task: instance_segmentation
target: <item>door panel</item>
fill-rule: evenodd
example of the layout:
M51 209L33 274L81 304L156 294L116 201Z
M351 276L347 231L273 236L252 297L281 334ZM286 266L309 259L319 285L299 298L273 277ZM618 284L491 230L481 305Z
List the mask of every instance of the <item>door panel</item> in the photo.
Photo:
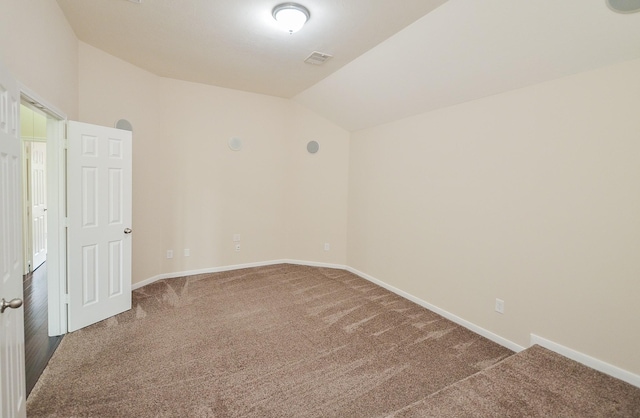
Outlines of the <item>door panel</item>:
M0 65L0 297L8 301L15 298L22 299L23 295L22 284L22 219L21 211L22 197L21 164L19 132L19 98L16 84L12 77ZM0 417L26 417L24 341L24 326L23 307L9 308L0 314Z
M132 197L132 132L75 122L69 122L68 129L69 148L68 153L69 272L69 331L73 331L130 309L131 305L131 235L124 230L131 227L132 215L131 205Z
M32 243L33 253L32 257L34 270L46 261L47 249L47 219L46 196L46 143L42 142L31 142L31 162L30 166L31 176L30 198L32 207Z

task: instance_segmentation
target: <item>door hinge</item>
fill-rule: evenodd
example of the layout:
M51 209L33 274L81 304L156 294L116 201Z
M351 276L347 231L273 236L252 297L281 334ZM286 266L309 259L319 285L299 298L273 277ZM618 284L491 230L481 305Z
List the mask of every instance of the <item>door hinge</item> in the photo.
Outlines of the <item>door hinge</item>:
M61 223L62 227L69 227L69 218L67 217L63 218L62 217Z
M69 148L69 141L68 139L64 139L62 142L63 146L64 149L68 150Z
M68 304L67 305L70 303L70 295L68 294L64 294L63 299L64 304Z

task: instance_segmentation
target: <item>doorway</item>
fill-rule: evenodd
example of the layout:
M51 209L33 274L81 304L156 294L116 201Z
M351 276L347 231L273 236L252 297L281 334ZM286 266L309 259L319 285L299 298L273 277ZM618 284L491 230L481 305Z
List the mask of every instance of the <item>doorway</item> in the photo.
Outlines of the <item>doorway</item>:
M60 304L61 285L66 291L66 278L61 272L61 266L66 269L66 265L61 259L66 259L66 241L60 239L60 214L66 212L63 195L64 191L64 164L63 129L65 116L57 112L22 87L20 110L20 133L22 149L22 200L23 224L23 281L26 394L30 393L61 340L66 328L61 325L61 320L66 321L66 306Z
M46 116L46 262L34 271L46 273L48 338L42 347L50 345L51 337L61 336L69 330L75 330L107 318L131 308L132 159L132 135L130 131L70 121L61 112L57 111L24 86L20 86L21 102L32 110L36 109ZM98 227L103 232L92 234ZM71 275L68 271L68 266L74 268ZM24 212L30 207L24 203ZM31 284L37 279L34 273Z
M24 275L28 274L35 270L46 261L47 251L47 177L46 173L47 123L47 118L46 114L28 103L21 103L20 110L20 122L21 128L20 133L22 145L23 160L23 231Z

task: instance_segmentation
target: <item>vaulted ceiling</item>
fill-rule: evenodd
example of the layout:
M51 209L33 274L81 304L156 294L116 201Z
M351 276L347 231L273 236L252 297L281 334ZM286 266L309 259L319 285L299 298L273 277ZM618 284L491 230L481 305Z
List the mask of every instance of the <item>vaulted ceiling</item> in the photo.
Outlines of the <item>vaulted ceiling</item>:
M430 110L463 102L640 57L640 13L622 14L612 12L602 0L299 0L311 13L311 18L301 31L290 35L276 27L270 12L280 2L272 0L143 0L139 5L131 0L57 0L80 40L161 76L294 99L350 130L358 130ZM304 59L315 50L335 56L320 67L304 63Z
M308 88L443 3L445 0L314 0L298 0L310 11L311 17L303 29L291 35L279 28L272 16L272 9L283 1L275 0L144 0L140 3L124 0L57 0L60 6L80 40L161 76L289 98ZM334 56L321 67L303 62L314 50Z

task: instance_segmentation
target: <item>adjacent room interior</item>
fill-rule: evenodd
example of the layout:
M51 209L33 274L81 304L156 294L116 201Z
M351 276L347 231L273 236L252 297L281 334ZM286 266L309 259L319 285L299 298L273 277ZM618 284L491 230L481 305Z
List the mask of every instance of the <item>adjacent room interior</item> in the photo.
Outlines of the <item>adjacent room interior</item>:
M494 0L470 4L462 0L412 0L401 8L392 2L304 1L308 20L297 33L281 32L274 21L276 2L188 1L188 6L148 0L38 0L38 7L21 0L6 0L0 17L0 59L26 92L33 92L65 118L112 128L119 119L130 121L133 132L133 243L132 282L135 306L150 310L143 293L169 284L165 279L191 276L196 287L199 275L233 274L244 269L287 273L297 277L336 276L347 282L355 275L415 303L480 336L516 354L536 344L640 388L640 306L637 301L640 290L640 117L640 15L626 2L611 0L526 1ZM32 200L24 203L24 273L29 280L52 266L38 258L36 210ZM46 115L27 101L21 109L26 156L46 143L34 121ZM51 354L62 338L45 336ZM29 158L22 169L31 170L38 165ZM32 171L22 173L31 186Z
M23 202L24 284L25 359L26 367L26 388L28 396L62 338L62 336L49 336L48 327L48 287L46 262L47 250L47 177L46 173L47 115L29 103L22 103L20 111L21 137L23 149Z

